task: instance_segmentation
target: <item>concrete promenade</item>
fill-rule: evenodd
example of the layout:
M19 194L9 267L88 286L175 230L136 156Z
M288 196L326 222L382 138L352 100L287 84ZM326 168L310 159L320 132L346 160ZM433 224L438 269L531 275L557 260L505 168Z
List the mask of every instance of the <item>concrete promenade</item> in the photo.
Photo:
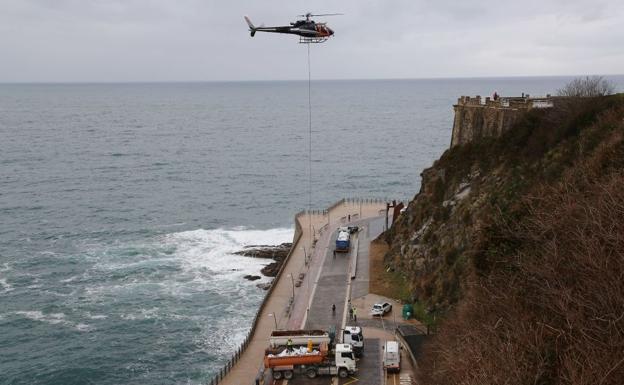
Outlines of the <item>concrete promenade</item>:
M261 307L257 323L250 341L238 361L220 383L227 385L252 385L262 370L262 362L271 332L276 329L297 329L304 326L316 288L317 280L326 257L335 229L349 221L384 216L386 205L385 201L348 200L337 203L324 212L299 213L295 219L302 235L295 240L290 256L283 267L282 274L273 282L274 288ZM337 309L338 313L343 309Z

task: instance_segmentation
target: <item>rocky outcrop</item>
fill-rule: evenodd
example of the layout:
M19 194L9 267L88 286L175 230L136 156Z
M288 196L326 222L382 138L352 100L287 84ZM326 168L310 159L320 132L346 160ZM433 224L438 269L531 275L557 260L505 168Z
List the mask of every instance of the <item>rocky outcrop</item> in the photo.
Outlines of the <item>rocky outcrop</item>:
M276 246L264 245L256 245L248 246L243 250L235 253L235 254L249 257L271 259L275 261L262 268L261 272L264 276L271 277L275 277L292 246L292 243L284 243Z

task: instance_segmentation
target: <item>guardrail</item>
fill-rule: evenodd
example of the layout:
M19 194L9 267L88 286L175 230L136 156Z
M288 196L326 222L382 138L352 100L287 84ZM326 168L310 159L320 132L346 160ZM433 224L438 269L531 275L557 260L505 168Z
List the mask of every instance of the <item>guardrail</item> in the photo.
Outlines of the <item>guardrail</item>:
M395 335L401 342L401 343L407 350L413 365L416 368L418 368L418 363L416 357L416 353L412 350L412 346L407 341L404 328L400 326L395 326ZM421 335L425 335L426 331L425 331L420 328L415 326L410 326L414 329L418 331ZM412 335L414 334L409 334Z
M409 345L402 334L399 329L395 329L395 336L401 341L401 345L406 348L413 366L418 369L418 364L414 354L411 349Z
M359 237L358 235L355 239L353 247L355 251L352 255L354 256L349 267L350 278L355 280L357 268L357 264L359 253Z

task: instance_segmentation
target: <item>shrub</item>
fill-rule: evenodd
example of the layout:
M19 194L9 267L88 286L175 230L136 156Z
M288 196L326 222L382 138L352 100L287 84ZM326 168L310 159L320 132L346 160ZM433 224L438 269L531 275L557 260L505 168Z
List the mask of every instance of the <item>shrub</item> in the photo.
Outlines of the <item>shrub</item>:
M562 88L557 91L558 96L571 97L592 97L603 96L613 94L615 88L614 84L600 76L593 76L591 77L587 76L584 78L576 78Z

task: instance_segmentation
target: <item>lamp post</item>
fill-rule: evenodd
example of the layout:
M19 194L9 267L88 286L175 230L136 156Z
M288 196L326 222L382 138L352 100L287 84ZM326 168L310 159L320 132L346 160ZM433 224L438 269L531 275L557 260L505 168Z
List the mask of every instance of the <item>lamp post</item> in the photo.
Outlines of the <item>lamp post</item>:
M271 317L271 315L274 319L275 325L275 330L279 329L278 328L277 326L277 322L276 318L275 313L269 313L268 316Z
M292 288L292 295L294 301L295 291L294 279L292 275L292 274L288 274L287 276L291 278Z

